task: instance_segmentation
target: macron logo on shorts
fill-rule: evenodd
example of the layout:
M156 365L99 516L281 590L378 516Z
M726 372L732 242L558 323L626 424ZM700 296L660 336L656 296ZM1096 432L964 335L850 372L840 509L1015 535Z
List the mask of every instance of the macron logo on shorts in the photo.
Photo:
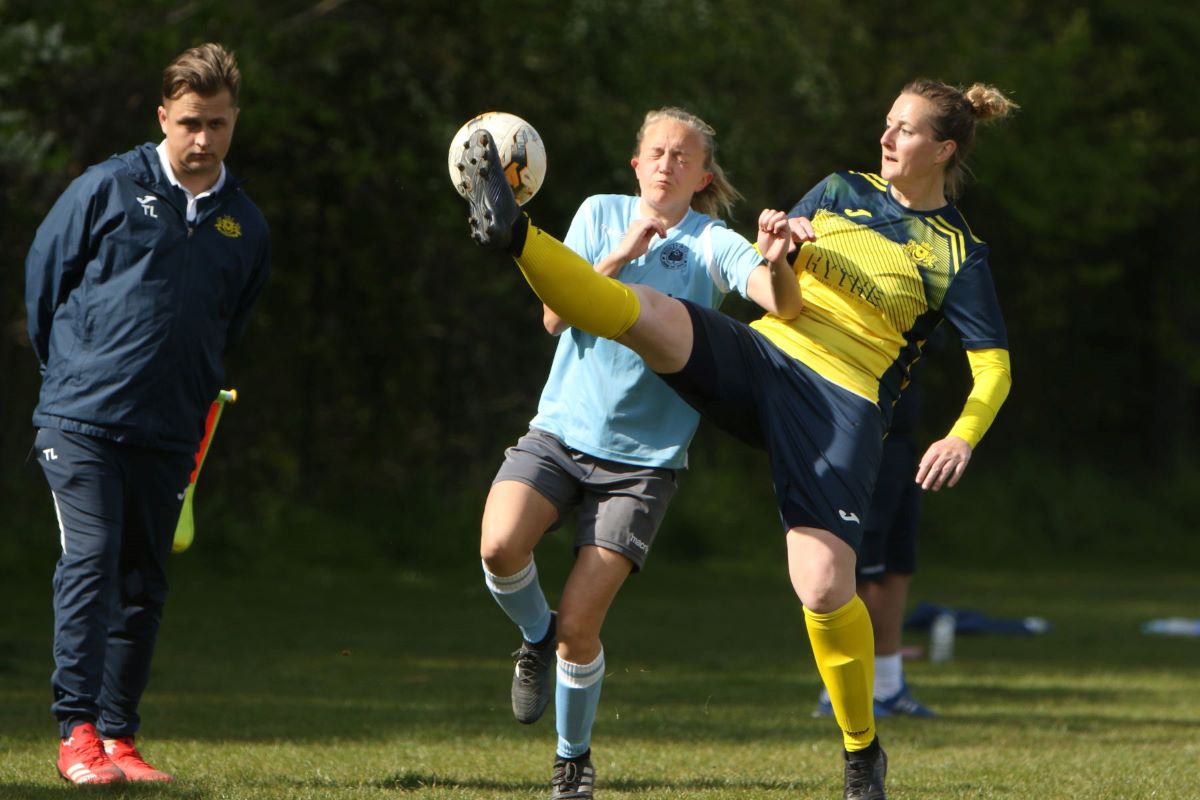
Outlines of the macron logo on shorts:
M631 542L637 547L644 552L648 552L648 545L636 537L631 535L630 538Z
M847 512L839 508L838 513L842 521L851 522L856 524L860 524L860 520L857 514L852 512Z

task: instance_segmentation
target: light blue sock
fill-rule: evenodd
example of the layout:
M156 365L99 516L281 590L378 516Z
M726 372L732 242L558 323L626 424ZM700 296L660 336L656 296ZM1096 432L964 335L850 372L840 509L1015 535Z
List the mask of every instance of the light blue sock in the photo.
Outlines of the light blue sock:
M547 635L551 618L551 612L539 582L535 562L531 559L530 563L516 574L505 577L493 575L484 565L485 582L490 592L507 615L521 630L523 638L530 643L537 643Z
M605 669L604 654L602 650L590 664L580 665L558 659L556 694L556 727L558 734L557 756L565 758L581 756L590 749L590 738L597 711Z

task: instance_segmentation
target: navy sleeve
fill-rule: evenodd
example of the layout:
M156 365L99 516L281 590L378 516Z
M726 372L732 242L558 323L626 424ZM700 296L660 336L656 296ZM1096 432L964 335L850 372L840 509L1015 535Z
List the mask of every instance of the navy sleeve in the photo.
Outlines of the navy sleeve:
M942 306L942 312L945 318L959 332L964 349L1008 348L1006 328L986 257L986 248L982 248L970 257L952 280Z
M827 176L813 187L793 206L788 215L790 218L801 217L812 218L818 208L821 208L825 190L831 176Z
M269 231L264 220L262 245L253 271L248 280L232 316L226 335L225 352L229 351L240 338L250 315L264 288L270 273L270 252Z
M86 173L74 180L57 200L39 227L25 261L25 299L30 340L43 371L48 358L50 330L56 310L80 282L91 251L91 230L97 195L105 186Z

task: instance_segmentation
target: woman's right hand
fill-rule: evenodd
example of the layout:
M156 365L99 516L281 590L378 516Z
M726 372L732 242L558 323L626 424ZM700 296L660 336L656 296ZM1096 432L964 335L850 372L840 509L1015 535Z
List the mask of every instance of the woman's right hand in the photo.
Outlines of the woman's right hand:
M640 218L633 221L622 240L615 249L597 264L597 271L609 277L614 277L625 264L642 256L648 251L651 242L655 235L665 239L667 234L667 229L661 222L648 218Z

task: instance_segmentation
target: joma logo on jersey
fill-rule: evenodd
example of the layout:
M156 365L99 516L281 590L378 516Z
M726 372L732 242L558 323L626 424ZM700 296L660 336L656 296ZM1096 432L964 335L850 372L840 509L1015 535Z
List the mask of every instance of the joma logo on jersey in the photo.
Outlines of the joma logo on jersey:
M681 246L677 244L673 244L660 250L660 260L664 267L668 269L681 269L687 265L687 251Z
M928 245L922 244L910 239L904 247L904 253L915 265L926 267L932 267L935 262L935 258L931 249Z
M215 227L219 233L231 238L238 238L243 234L240 225L230 215L224 215L216 220Z

